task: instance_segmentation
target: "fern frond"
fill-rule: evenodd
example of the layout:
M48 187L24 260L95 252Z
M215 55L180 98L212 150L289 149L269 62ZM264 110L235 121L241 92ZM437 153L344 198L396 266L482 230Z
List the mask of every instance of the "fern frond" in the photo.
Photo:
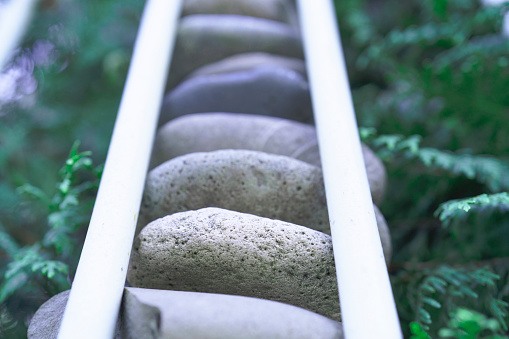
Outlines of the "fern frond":
M485 194L465 199L461 199L448 201L440 205L435 214L440 220L444 226L448 226L456 219L460 219L466 217L469 212L479 210L496 210L504 212L509 210L509 193L505 192L489 195Z

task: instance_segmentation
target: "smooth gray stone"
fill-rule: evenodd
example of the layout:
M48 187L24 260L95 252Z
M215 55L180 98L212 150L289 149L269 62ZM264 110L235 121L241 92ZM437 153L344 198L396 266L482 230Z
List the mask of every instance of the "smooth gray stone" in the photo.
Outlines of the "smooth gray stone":
M132 252L127 278L130 284L136 287L217 293L248 296L278 301L304 308L339 321L339 301L331 238L329 235L301 226L277 220L215 208L205 208L200 210L177 213L157 220L146 226L135 240Z
M229 339L240 338L253 339L314 338L341 339L343 335L341 324L322 316L297 307L267 300L227 295L160 290L133 288L125 288L120 315L120 330L116 332L115 338L120 339L170 338L175 339ZM68 297L70 291L64 291L47 301L36 313L30 324L28 338L39 339L56 338Z
M304 122L313 122L313 113L308 84L299 74L291 70L277 67L262 66L246 71L213 75L206 75L192 78L183 82L165 96L161 111L160 124L165 123L177 117L193 113L218 112L245 113L279 117Z
M303 78L307 78L307 73L305 63L302 59L285 57L261 52L255 52L251 53L244 53L231 56L220 61L202 66L191 73L188 78L205 75L219 74L250 70L259 66L269 66L280 67L290 69L300 74Z
M131 288L126 288L124 295L124 327L129 324L138 325L149 323L155 323L160 319L159 333L154 338L177 339L312 339L339 339L344 337L341 324L318 314L294 306L267 300L237 296L216 294ZM146 329L141 326L126 328L128 335L123 337L136 339L148 337ZM159 316L154 316L154 310L158 310Z
M249 52L262 52L303 59L303 52L298 29L282 23L265 19L234 15L191 15L183 18L180 23L168 82L168 86L172 88L194 70L204 65L218 61L232 55Z
M285 0L226 0L185 0L183 3L182 16L197 14L231 14L258 17L266 19L290 23L295 11L295 8L291 1Z
M288 156L311 164L320 167L321 165L316 132L313 126L284 119L272 117L244 114L222 113L201 113L186 115L172 120L160 128L156 136L152 159L152 168L168 160L188 153L213 151L221 149L244 149ZM376 204L380 204L385 193L387 178L385 167L379 158L366 146L362 144L362 149L373 199Z
M330 234L329 221L322 175L320 168L289 157L248 150L217 150L219 151L191 153L169 160L149 172L141 205L137 231L153 220L175 213L209 207L216 207L285 221L304 226ZM381 213L375 206L375 213L380 234L389 233L387 225ZM384 247L384 255L388 263L391 256L391 245Z

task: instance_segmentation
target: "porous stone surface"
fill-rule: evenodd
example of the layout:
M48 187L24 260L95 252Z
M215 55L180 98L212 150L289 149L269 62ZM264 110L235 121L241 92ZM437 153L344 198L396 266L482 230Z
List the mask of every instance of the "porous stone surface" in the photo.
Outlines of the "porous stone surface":
M135 240L128 272L128 280L131 285L137 287L217 293L249 296L278 301L301 307L334 319L339 319L339 302L331 239L329 235L301 226L281 221L215 208L206 208L201 210L177 213L154 221L145 227Z
M184 17L180 22L168 83L169 88L173 87L192 71L204 65L218 61L232 55L249 52L262 52L303 59L302 47L298 30L292 26L275 21L266 19L235 15L217 15L213 14L205 15L198 14Z
M289 23L295 14L294 15L295 9L292 3L287 0L238 0L234 1L228 0L187 0L183 2L182 16L197 14L232 14L257 17Z
M218 207L286 221L315 228L327 232L329 228L322 174L320 168L289 157L245 150L220 150L212 152L203 152L193 153L178 157L162 164L148 173L139 219L142 226L155 219L178 212L208 207Z
M295 58L286 57L260 52L255 52L251 53L243 53L231 56L217 62L205 65L197 69L190 74L189 74L188 78L205 75L219 74L250 70L260 66L267 66L280 67L293 70L305 78L307 78L307 73L305 63L303 60Z
M260 299L227 295L135 288L128 287L124 289L118 329L115 335L115 339L147 339L152 338L165 339L232 339L237 338L258 339L262 338L275 339L293 338L298 339L316 338L337 339L343 338L342 324L317 314L291 305ZM70 291L64 291L47 301L36 313L30 324L27 338L34 339L56 339Z
M221 112L244 113L272 116L305 122L313 122L313 113L308 84L299 74L291 70L279 67L261 66L251 70L215 75L204 75L186 80L165 96L161 111L160 124L180 116L192 113L213 112Z
M244 149L288 156L321 167L318 145L315 128L313 126L281 118L244 114L220 113L202 113L200 114L189 114L170 121L160 128L155 139L152 161L152 168L168 160L184 154L196 152L207 152L222 149ZM382 202L385 191L387 179L385 167L378 157L366 146L362 144L364 158L373 200L377 204Z

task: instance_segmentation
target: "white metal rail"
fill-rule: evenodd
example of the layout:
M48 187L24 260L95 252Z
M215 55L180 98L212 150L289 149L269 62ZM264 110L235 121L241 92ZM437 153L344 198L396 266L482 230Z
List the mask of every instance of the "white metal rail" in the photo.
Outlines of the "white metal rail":
M86 238L58 337L60 339L109 339L113 337L121 301L133 239L154 137L174 43L181 4L181 0L148 0L141 22L128 75L106 161L100 186Z
M339 291L344 332L347 339L381 338L392 339L402 338L402 335L380 240L368 183L348 80L334 9L331 0L312 1L308 0L298 0L298 9L303 36L305 54L323 171Z

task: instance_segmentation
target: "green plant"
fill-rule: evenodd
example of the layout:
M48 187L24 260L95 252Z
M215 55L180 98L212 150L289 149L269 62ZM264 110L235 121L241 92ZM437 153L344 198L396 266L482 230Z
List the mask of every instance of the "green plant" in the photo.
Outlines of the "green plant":
M19 188L19 194L25 195L37 200L47 209L46 230L42 239L30 245L20 245L4 229L0 229L0 249L8 255L8 262L0 280L0 304L8 306L37 292L45 296L51 296L57 293L70 288L69 274L75 269L81 246L83 236L80 232L88 219L91 205L90 197L84 200L81 198L96 191L101 173L101 167L93 168L89 152L78 152L79 141L73 145L69 156L60 172L61 179L58 183L54 194L50 197L40 189L29 184L25 184ZM14 317L5 308L2 314L3 318L9 320ZM4 321L4 331L13 326L9 321Z
M476 339L484 338L487 339L508 339L509 337L501 334L501 327L505 325L496 319L489 319L484 315L478 312L463 308L458 308L452 313L451 318L448 323L448 328L440 329L439 334L440 338ZM503 329L507 330L507 326Z

